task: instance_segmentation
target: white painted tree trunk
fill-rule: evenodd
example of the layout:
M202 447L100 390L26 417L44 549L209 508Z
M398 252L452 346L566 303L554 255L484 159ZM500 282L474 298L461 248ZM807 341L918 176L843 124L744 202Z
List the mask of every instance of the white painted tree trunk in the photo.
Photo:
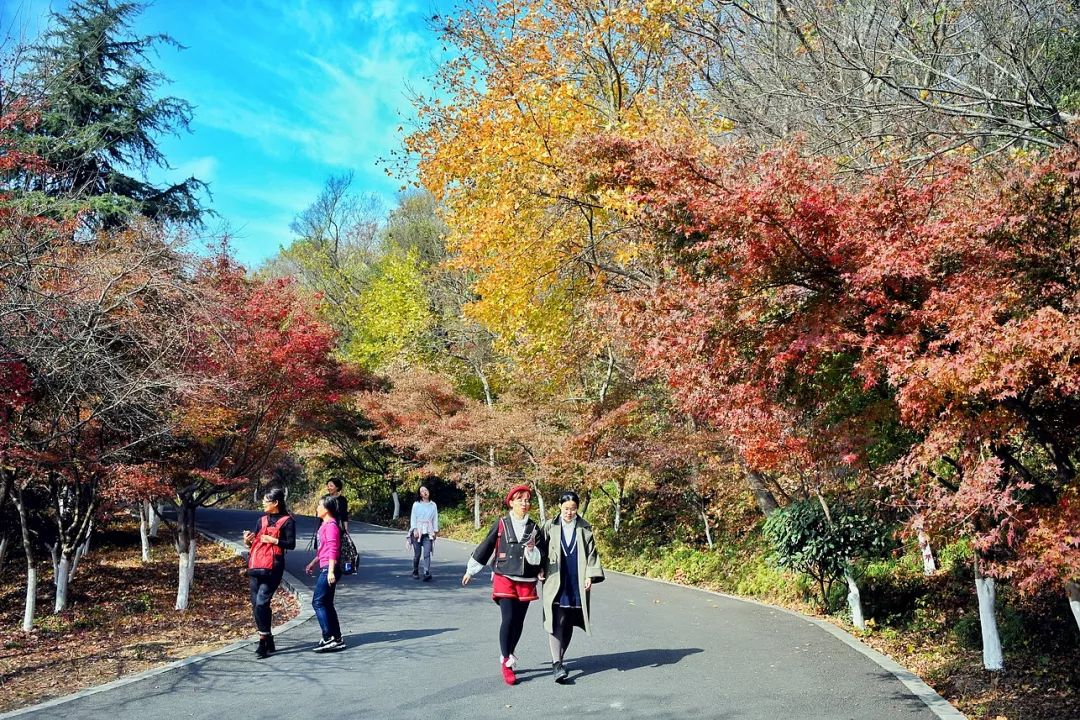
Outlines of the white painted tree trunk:
M707 544L711 551L715 548L713 539L711 533L711 529L707 511L703 507L701 510L701 518L702 518L706 536Z
M927 535L924 530L919 529L918 534L918 541L923 562L924 575L928 576L936 573L937 567L932 548Z
M68 573L69 578L74 575L82 558L89 553L90 547L90 539L92 532L92 522L88 525L86 538L83 543L76 548Z
M1080 583L1071 581L1066 583L1066 588L1069 604L1079 630L1080 628Z
M163 509L161 504L158 502L155 512L154 505L148 503L149 515L149 537L153 539L157 539L159 534L160 520L159 516Z
M479 485L476 485L474 493L473 511L474 517L474 528L478 530L481 526L481 515L480 511L481 509L480 492Z
M538 504L539 516L541 524L547 517L546 509L543 497L538 488L536 488L536 497Z
M9 538L6 536L0 538L0 569L2 569L6 561L6 555L8 550L9 544Z
M393 519L395 520L400 517L401 509L400 497L396 489L392 491L393 509Z
M30 565L27 570L27 587L23 622L22 626L23 632L31 632L36 610L36 595L38 580L37 569Z
M175 610L186 611L189 601L191 588L194 575L194 567L196 551L196 543L194 537L188 544L186 551L178 553L178 589Z
M977 569L975 581L978 600L980 622L982 636L984 669L991 671L1002 671L1004 664L995 611L995 600L996 594L994 578L982 577Z
M66 609L71 568L71 563L69 558L66 553L62 553L57 564L55 580L56 590L54 608L54 613L59 613Z
M861 601L861 594L854 576L848 567L844 573L845 580L847 584L848 590L847 600L852 620L853 625L860 630L865 630L866 626Z
M140 531L141 553L141 560L145 563L150 562L151 558L150 549L150 518L154 513L150 503L147 501L140 504Z

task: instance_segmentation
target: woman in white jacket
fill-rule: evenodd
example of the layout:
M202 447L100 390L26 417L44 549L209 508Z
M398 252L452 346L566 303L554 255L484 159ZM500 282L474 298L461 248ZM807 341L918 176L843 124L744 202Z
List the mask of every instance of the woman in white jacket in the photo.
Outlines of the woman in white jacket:
M411 512L409 535L414 554L412 575L414 579L420 577L421 559L423 563L423 581L431 581L430 566L434 540L438 537L439 525L438 509L436 503L430 500L430 492L426 486L420 486L418 493L418 500L414 501Z

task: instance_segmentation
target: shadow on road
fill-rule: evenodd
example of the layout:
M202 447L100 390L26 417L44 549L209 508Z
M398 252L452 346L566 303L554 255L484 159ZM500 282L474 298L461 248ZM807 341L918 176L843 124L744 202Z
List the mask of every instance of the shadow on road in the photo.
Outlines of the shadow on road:
M577 660L568 660L567 665L578 672L572 674L570 679L612 670L627 671L648 667L657 667L676 664L688 656L704 652L703 648L683 648L679 649L645 649L619 653L585 656Z

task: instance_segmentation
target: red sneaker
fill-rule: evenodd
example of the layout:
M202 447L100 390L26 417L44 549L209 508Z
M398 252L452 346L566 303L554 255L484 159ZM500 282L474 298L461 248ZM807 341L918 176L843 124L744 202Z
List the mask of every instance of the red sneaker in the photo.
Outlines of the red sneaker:
M514 685L518 682L516 676L512 668L506 666L505 664L501 663L502 676L507 685Z

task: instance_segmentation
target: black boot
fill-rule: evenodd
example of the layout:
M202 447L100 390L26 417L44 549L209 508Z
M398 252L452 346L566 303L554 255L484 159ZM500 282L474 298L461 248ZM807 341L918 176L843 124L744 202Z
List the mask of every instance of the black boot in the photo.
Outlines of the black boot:
M265 638L267 643L267 653L273 654L272 653L276 652L276 648L273 636L268 634Z
M268 657L270 651L268 649L269 644L266 636L260 636L258 645L255 651L256 656L261 659Z

